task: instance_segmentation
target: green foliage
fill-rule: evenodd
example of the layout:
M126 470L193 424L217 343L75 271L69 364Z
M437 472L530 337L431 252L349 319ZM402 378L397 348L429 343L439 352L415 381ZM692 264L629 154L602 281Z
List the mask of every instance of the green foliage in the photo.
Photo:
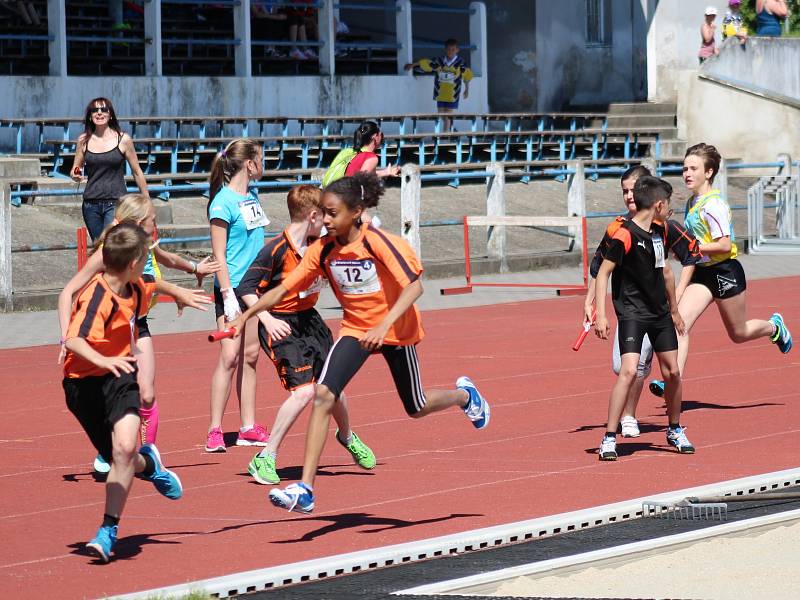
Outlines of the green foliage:
M743 0L740 11L744 17L744 21L750 35L756 35L756 19L755 0ZM789 35L794 36L800 35L800 0L788 0L787 2L790 12L789 20L790 22L790 31Z

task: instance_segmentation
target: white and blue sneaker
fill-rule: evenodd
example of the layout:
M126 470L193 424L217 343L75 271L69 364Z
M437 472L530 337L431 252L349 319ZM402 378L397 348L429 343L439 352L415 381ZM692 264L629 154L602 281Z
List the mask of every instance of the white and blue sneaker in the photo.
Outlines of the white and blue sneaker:
M472 421L473 426L477 429L483 429L489 424L490 418L490 407L488 403L481 395L472 381L467 376L460 376L456 382L456 387L467 392L469 397L469 402L463 409L468 418Z
M274 506L288 510L289 512L295 511L307 514L311 513L314 508L314 498L312 489L302 482L297 483L291 484L284 489L274 488L269 492L269 500Z
M616 442L616 437L604 436L598 451L599 461L616 461L618 457Z
M674 428L670 427L667 431L666 437L667 443L675 448L679 453L690 454L695 454L695 448L689 441L685 433L685 427L678 427Z
M785 354L792 350L793 342L791 334L785 324L781 314L775 313L770 317L769 321L775 325L776 329L776 333L770 337L770 340L779 347L780 351Z
M660 398L664 397L665 389L665 385L664 381L660 380L651 380L649 384L649 389L652 394Z
M93 465L93 469L96 473L107 474L110 470L110 465L99 453L94 460Z
M101 526L96 535L91 541L87 543L86 547L90 554L94 555L105 563L110 561L114 546L117 540L117 536L118 526Z
M161 461L160 455L154 444L146 444L140 448L139 453L145 456L150 456L155 464L155 470L153 474L145 479L151 481L159 493L168 498L175 500L182 497L182 485L180 479L173 471L166 469Z

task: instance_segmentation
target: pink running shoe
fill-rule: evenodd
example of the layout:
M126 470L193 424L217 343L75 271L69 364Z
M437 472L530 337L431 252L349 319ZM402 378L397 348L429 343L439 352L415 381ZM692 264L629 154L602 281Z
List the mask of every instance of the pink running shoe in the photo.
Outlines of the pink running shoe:
M208 432L208 433L205 451L211 453L226 452L226 447L224 439L223 432L220 428L215 428Z
M237 446L266 446L269 438L269 435L266 429L261 425L255 424L252 428L239 432L236 443Z

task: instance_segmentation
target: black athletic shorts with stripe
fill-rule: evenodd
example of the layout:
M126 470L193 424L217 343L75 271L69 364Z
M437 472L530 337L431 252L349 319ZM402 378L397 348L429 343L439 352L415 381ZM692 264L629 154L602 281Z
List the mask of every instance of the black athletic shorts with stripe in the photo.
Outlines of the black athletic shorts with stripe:
M112 433L115 423L129 413L139 415L140 396L136 370L132 373L122 373L118 378L112 373L101 376L94 376L79 378L64 378L62 383L65 393L67 407L77 419L97 451L107 462L112 463Z
M408 415L414 415L424 408L426 401L421 382L419 364L415 346L391 346L385 345L379 351L383 356L390 370L398 393L403 403L404 408ZM320 384L324 385L338 398L347 385L372 353L363 349L356 338L345 335L337 340L329 354L320 379Z
M707 287L715 299L726 299L734 297L746 291L747 284L744 270L740 262L735 259L729 259L716 264L707 266L698 266L695 270L691 279L691 283L697 283Z
M620 356L629 353L641 354L641 350L644 336L648 336L654 352L659 353L677 350L678 342L676 330L671 315L667 315L659 320L646 322L633 319L623 319L618 322L618 341Z
M333 344L333 335L315 308L297 313L269 313L274 317L287 323L291 328L291 333L286 337L278 341L273 341L263 325L259 322L259 338L262 348L275 366L284 388L289 391L313 383L319 379L329 352Z

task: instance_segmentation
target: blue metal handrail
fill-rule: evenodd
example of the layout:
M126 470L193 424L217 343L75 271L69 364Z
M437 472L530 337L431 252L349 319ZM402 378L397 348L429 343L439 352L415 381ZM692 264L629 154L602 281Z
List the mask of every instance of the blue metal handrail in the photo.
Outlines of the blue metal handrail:
M304 46L323 47L325 43L324 41L300 41L272 40L251 40L251 45L256 46L279 46L283 47L296 46Z
M476 13L476 9L464 8L459 8L440 6L424 5L412 4L411 6L412 12L430 12L441 13L464 14L472 15Z
M290 0L282 1L274 1L270 0L269 4L273 6L287 7L296 8L321 8L324 2L318 1L306 3L300 2L294 2Z
M36 190L19 190L11 192L10 197L12 201L27 197L62 196L73 196L82 194L84 188L64 188L62 189ZM189 191L204 192L209 190L209 183L200 183L198 184L156 185L148 186L148 191L154 193ZM304 180L299 179L288 181L272 181L251 183L250 187L259 189L282 188L303 184L314 185L320 185L321 181L312 179ZM135 193L139 191L138 187L128 186L126 192Z
M397 5L393 6L389 6L377 4L362 4L340 3L336 3L332 6L336 9L370 10L384 12L400 12L401 8Z
M91 42L114 43L133 43L142 44L146 43L144 38L117 37L103 36L79 36L67 35L66 38L68 42Z
M443 50L443 46L441 43L427 42L419 42L415 40L412 40L412 44L414 48L419 49L428 49ZM459 44L459 48L463 50L476 50L477 46L473 44L465 45Z
M236 38L227 40L211 38L207 39L195 38L162 38L162 43L181 45L213 45L236 46L241 45L241 39Z
M196 5L208 5L212 4L214 5L237 6L241 5L241 0L162 0L162 4Z
M25 34L0 34L0 40L12 40L35 41L54 41L56 36L50 35Z
M380 42L338 42L334 43L336 48L374 49L402 49L402 43Z

